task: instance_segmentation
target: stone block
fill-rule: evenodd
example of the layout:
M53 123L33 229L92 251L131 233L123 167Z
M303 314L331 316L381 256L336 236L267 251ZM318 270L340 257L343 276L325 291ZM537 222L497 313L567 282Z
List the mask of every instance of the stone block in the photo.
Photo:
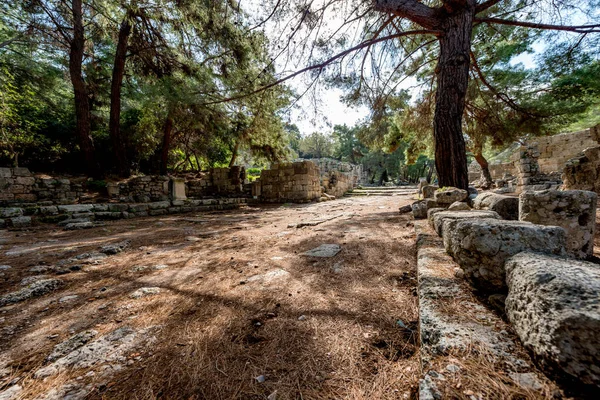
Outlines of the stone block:
M56 206L44 206L39 208L39 213L42 215L54 215L58 214L58 207Z
M25 227L31 226L32 220L33 219L29 216L22 216L18 217L15 217L8 220L9 221L9 225L16 228Z
M468 211L446 211L434 213L432 215L430 222L432 226L439 236L444 236L444 229L443 225L446 220L455 220L476 219L474 220L483 219L500 219L500 216L496 213L492 211L474 210Z
M467 211L471 210L471 207L467 204L463 202L455 202L451 204L448 209L450 211Z
M120 212L127 211L129 207L129 205L127 204L113 203L115 204L108 204L108 210L111 211Z
M566 248L569 255L583 259L593 256L596 211L597 205L597 194L593 192L576 190L569 191L545 190L543 191L527 191L522 193L519 198L519 220L542 225L559 226L565 230L567 239Z
M526 348L533 353L537 362L549 372L564 378L564 374L583 384L594 385L600 390L600 313L600 269L596 264L535 253L524 252L516 255L506 262L506 280L508 288L508 294L505 305L506 313L516 332Z
M0 209L0 217L5 218L18 217L23 215L23 209L21 208L11 207L13 208L4 208Z
M433 199L435 195L435 193L439 188L438 186L434 185L426 185L422 187L421 192L423 198L431 198Z
M13 175L19 177L31 177L32 175L28 168L21 167L17 167L12 169Z
M6 168L2 167L4 168L0 168L0 177L3 178L10 178L13 176L12 172L10 168Z
M26 186L33 186L35 183L35 178L31 177L22 177L20 176L15 179L16 184L18 184Z
M180 178L172 178L169 183L170 192L170 196L172 200L184 200L187 198L185 192L185 180Z
M445 235L444 239L445 243L450 249L450 253L463 270L466 278L479 288L490 293L499 293L506 290L504 265L507 259L516 254L525 251L533 251L562 256L566 255L565 247L566 243L565 230L559 227L535 225L527 222L486 219L484 220L466 219L457 222L453 228L444 231Z
M78 204L74 205L59 205L58 208L59 211L67 213L73 213L90 212L93 210L94 206L91 204Z
M130 204L128 210L129 211L134 213L143 212L147 211L149 207L148 204Z
M98 212L94 213L94 215L95 219L102 220L114 220L123 218L121 212L120 212L100 211L102 212Z
M445 204L449 205L453 203L458 201L462 201L466 200L468 196L468 192L466 190L455 188L443 188L435 191L434 196L435 201L439 204Z
M151 210L164 209L168 208L171 204L169 201L160 201L158 202L153 202L148 204L149 209Z
M473 208L480 210L488 210L497 212L502 219L511 220L518 220L519 206L519 198L489 192L485 192L478 195L473 202Z

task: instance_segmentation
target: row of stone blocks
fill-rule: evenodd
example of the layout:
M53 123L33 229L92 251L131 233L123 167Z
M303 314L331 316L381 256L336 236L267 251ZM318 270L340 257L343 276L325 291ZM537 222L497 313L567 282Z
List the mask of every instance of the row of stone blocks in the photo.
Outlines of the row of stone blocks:
M600 389L600 286L600 268L597 264L577 259L592 255L597 197L595 193L579 191L524 192L520 197L520 218L532 221L504 221L498 212L490 210L451 212L438 209L429 209L429 220L438 234L443 237L444 247L460 266L463 274L482 294L507 294L505 310L508 318L526 348L531 351L539 364L558 377ZM483 203L486 195L474 202Z
M92 220L112 220L136 217L156 216L161 215L235 208L247 202L247 198L221 198L219 199L196 199L165 201L133 204L119 203L85 204L49 206L41 206L25 208L14 207L8 208L0 208L0 228L11 227L24 227L29 226L36 221L50 223L58 223L63 226L75 221Z

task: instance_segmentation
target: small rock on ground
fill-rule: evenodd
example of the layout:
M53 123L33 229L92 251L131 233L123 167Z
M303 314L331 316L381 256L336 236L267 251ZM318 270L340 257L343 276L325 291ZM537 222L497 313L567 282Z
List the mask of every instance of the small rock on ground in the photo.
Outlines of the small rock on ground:
M100 252L109 255L113 255L121 252L125 250L130 244L130 240L124 240L126 241L118 242L119 243L105 245L100 248Z
M130 297L134 299L138 299L142 297L159 294L161 290L157 287L144 287L135 291L130 294Z
M341 250L340 246L336 244L323 244L318 247L302 253L302 255L306 256L317 257L331 258L338 254Z
M40 280L32 283L28 286L17 291L9 293L1 297L0 298L0 307L10 304L17 303L33 297L38 297L56 290L62 283L62 281L57 279L46 279L44 280Z

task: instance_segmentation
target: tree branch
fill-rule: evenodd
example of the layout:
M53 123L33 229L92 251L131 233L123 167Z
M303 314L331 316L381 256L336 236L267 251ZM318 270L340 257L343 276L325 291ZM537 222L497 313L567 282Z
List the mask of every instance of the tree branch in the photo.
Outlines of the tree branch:
M404 36L426 34L439 34L439 31L433 30L412 30L365 41L334 56L320 63L309 66L295 72L278 80L248 93L202 104L202 106L232 101L247 97L269 89L293 78L303 73L313 70L322 69L333 62L355 51L374 44Z
M426 29L433 30L437 28L440 22L437 16L436 10L425 5L416 0L374 0L374 9L381 12L390 13L397 16L411 20Z
M488 0L481 3L476 6L476 14L486 10L492 7L501 1L502 0Z
M520 21L508 20L496 18L475 18L474 22L482 23L486 23L506 25L524 27L536 29L566 31L580 33L591 33L593 32L600 33L600 24L591 25L568 26L545 24L533 23Z
M545 118L549 115L543 115L531 112L521 107L513 100L506 94L501 92L494 87L488 82L478 64L475 56L473 52L470 53L472 62L472 66L479 78L483 85L487 87L496 97L506 104L511 108L516 111L530 116L540 118Z

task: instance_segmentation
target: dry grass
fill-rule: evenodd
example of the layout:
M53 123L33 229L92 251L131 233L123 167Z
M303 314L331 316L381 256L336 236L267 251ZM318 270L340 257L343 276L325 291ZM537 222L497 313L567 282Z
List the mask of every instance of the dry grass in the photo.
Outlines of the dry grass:
M14 266L2 287L4 293L15 287L30 266L45 262L50 264L85 251L95 251L102 243L132 239L131 249L96 265L87 266L83 271L59 277L66 282L60 292L6 308L6 323L15 326L15 334L1 338L0 351L11 359L12 376L21 379L25 398L29 399L81 376L77 382L94 386L90 398L125 399L183 398L188 399L263 399L277 390L278 399L381 399L414 398L419 374L415 264L415 239L409 219L396 214L399 198L370 197L304 206L251 208L231 212L119 221L85 232L68 232L43 228L27 232L10 232L3 250L31 250L11 257L5 262ZM76 332L93 328L103 334L125 325L138 329L154 326L160 327L154 342L125 355L130 363L112 377L86 376L87 370L71 371L44 381L30 377L54 346ZM340 243L343 251L332 259L311 260L298 254L324 243ZM296 229L286 225L341 211L352 211L355 216L340 218L315 227ZM129 299L129 293L142 286L159 286L161 294L137 300ZM265 281L247 279L279 269L287 271L289 276ZM167 264L170 268L159 271L135 271L134 266ZM73 303L61 304L56 300L74 292L80 296ZM215 231L215 235L191 243L184 238ZM408 326L407 330L397 325L398 319ZM265 383L254 380L263 374ZM333 272L334 265L341 269L340 273Z

